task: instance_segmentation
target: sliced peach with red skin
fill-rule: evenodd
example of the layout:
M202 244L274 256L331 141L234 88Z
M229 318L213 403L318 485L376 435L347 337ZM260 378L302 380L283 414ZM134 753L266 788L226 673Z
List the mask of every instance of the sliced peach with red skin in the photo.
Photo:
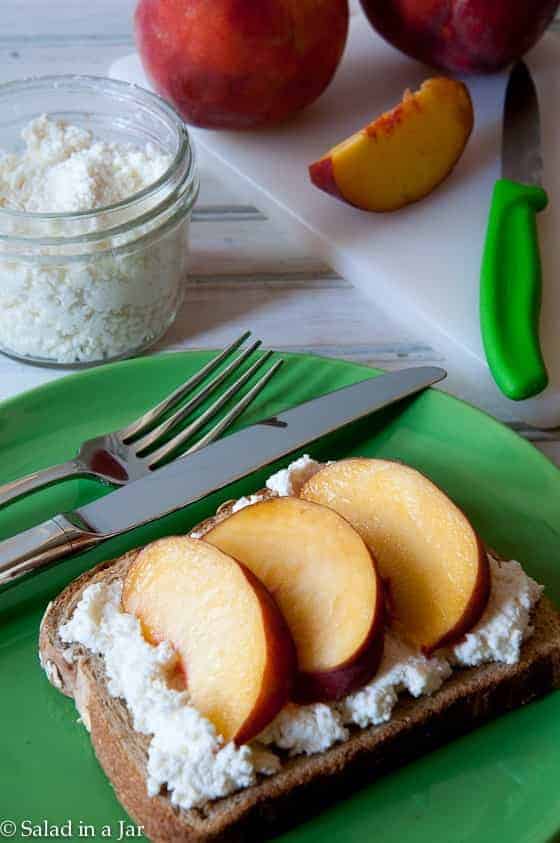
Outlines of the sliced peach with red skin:
M367 683L376 672L382 655L383 639L383 593L372 556L365 543L347 521L328 508L292 497L266 499L238 511L217 525L205 535L204 540L243 562L265 585L280 608L290 629L297 650L298 670L293 697L298 703L338 699Z
M147 546L138 554L125 579L122 600L123 609L139 618L145 636L152 644L167 640L177 652L192 704L214 724L218 733L226 740L241 744L250 741L268 725L290 698L296 664L294 644L282 615L266 589L247 568L209 544L184 536L163 538Z
M327 465L305 483L300 493L304 499L330 507L349 521L360 534L375 556L381 576L386 583L393 629L412 645L429 654L440 647L455 643L478 622L487 604L490 586L489 564L484 546L465 515L440 489L421 473L406 465L381 459L352 458Z
M443 77L426 80L417 92L406 91L402 101L392 110L383 114L363 129L337 145L309 168L310 178L315 186L341 200L364 210L381 212L397 210L426 196L447 177L461 156L471 133L474 120L472 103L467 87L461 82Z

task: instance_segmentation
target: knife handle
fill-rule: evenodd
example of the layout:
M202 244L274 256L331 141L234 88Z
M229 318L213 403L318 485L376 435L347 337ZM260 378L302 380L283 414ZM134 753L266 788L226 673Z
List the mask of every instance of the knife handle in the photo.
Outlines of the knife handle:
M536 213L544 209L548 203L547 193L541 187L530 187L505 179L496 181L491 204L481 270L480 311L482 337L489 367L496 383L503 393L512 400L526 399L541 392L549 382L539 343L539 321L542 287L541 266L536 219Z
M71 554L81 551L103 541L105 537L91 533L77 523L73 523L68 516L60 515L18 534L0 543L0 587L13 582L25 575L49 567Z

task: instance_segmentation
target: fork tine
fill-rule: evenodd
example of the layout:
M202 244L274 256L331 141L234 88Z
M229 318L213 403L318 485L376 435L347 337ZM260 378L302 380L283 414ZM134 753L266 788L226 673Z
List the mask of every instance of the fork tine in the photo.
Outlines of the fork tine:
M132 446L137 454L142 453L189 415L228 378L231 373L239 368L262 344L259 339L242 352L204 387L189 401L161 424L134 442Z
M273 352L269 350L251 366L202 414L183 430L147 457L149 466L153 469L159 463L191 438L245 385L256 371L269 359Z
M227 357L241 346L244 341L251 335L251 331L246 331L205 365L201 370L191 377L164 399L137 419L119 431L121 439L126 442L145 430L158 420L164 413L178 402L193 389Z
M259 394L282 365L284 361L280 359L263 375L251 389L229 412L226 416L222 419L196 443L183 453L185 456L207 446L217 439L241 414L252 402Z

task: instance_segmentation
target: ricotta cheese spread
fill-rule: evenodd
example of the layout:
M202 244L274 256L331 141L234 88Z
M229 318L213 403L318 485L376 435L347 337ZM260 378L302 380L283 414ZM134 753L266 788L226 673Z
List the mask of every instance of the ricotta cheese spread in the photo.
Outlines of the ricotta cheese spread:
M289 751L291 755L305 754L310 755L324 751L334 744L345 740L349 735L348 725L356 725L363 728L373 725L379 725L390 720L399 695L407 690L414 698L431 694L438 690L453 670L445 659L437 656L429 658L415 652L391 633L385 632L383 660L373 680L358 691L345 697L340 703L326 704L321 703L302 706L291 704L285 707L275 719L259 737L260 741Z
M502 562L490 557L491 589L488 604L479 622L464 638L459 644L452 648L448 656L453 663L462 666L475 666L489 662L499 662L512 665L519 661L522 644L533 632L530 622L531 611L542 596L543 587L528 576L517 561Z
M317 703L303 706L290 703L284 707L274 720L259 737L260 741L266 745L273 745L284 750L288 750L290 755L297 755L302 754L311 755L324 751L334 744L346 740L349 736L349 731L344 726L343 718L337 708L331 704Z
M452 670L446 659L438 655L428 658L412 649L390 632L385 633L383 658L378 672L372 681L361 689L345 698L340 705L345 722L354 723L364 728L370 725L378 725L390 720L399 695L406 691L415 698L435 693L451 674Z
M313 476L321 468L322 464L313 459L306 454L294 461L287 467L270 476L266 482L266 488L280 496L297 496L302 488L305 482Z
M348 738L352 727L364 728L389 722L400 695L406 693L416 698L435 693L451 675L454 667L479 665L485 662L516 663L522 643L532 632L529 615L542 595L542 587L526 575L518 561L500 562L490 556L491 590L488 605L478 624L454 647L439 651L429 658L414 650L388 630L385 634L384 653L380 667L372 682L335 704L287 705L251 746L224 745L213 726L189 704L188 692L174 690L166 684L176 661L171 647L164 643L155 648L143 639L138 620L120 610L121 584L95 585L85 590L70 622L60 629L60 637L69 644L80 644L105 658L110 694L124 698L132 716L135 730L152 735L148 766L148 792L155 795L164 785L170 791L172 802L187 808L209 799L223 796L254 783L258 773L272 775L281 765L273 750L280 749L294 755L319 753ZM321 467L307 455L267 480L267 488L280 496L297 492L304 481ZM253 504L262 498L257 494L239 500L237 510Z
M38 222L23 216L6 219L10 235L0 247L0 346L15 354L64 363L94 362L131 352L158 338L168 328L180 303L187 256L188 221L186 217L160 236L154 236L165 221L152 211L153 199L131 210L108 213L102 209L122 202L157 181L170 166L171 158L150 143L143 148L101 140L85 129L43 116L32 121L22 132L25 147L21 154L0 152L0 208L33 214L72 213L101 210L71 224L64 218L46 218L41 224L41 238L36 243ZM31 244L27 254L11 247L10 236ZM65 245L65 238L78 232L85 237L78 247ZM119 224L118 234L104 233Z
M232 506L231 511L232 514L246 507L258 502L262 500L262 496L258 494L248 496L244 496L235 501ZM192 537L198 537L191 533Z

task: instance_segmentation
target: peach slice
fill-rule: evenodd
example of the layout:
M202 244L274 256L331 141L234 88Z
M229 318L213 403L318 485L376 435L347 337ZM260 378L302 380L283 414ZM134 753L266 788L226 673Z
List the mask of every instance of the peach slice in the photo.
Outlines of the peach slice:
M464 514L442 491L421 473L403 464L379 459L354 458L327 465L305 483L300 493L303 499L331 507L349 521L360 534L375 556L381 576L387 585L393 628L414 646L429 654L439 647L457 642L479 619L488 601L490 582L487 555L479 538Z
M461 156L473 128L473 108L468 90L463 83L443 77L426 80L417 92L406 91L401 103L332 149L309 168L311 181L319 188L348 203L364 210L381 212L397 210L426 196L446 178Z
M177 651L193 705L212 722L225 741L233 740L239 744L248 742L272 720L289 699L296 663L294 646L288 629L276 605L262 584L243 566L207 543L179 535L162 539L144 547L126 575L122 600L124 610L140 618L145 637L152 643L168 640Z
M338 699L369 681L376 671L382 654L383 634L383 601L382 590L370 552L358 534L343 518L327 508L292 497L282 497L260 501L235 513L206 533L204 540L242 561L265 585L279 606L291 631L296 648L299 670L293 697L299 702Z

